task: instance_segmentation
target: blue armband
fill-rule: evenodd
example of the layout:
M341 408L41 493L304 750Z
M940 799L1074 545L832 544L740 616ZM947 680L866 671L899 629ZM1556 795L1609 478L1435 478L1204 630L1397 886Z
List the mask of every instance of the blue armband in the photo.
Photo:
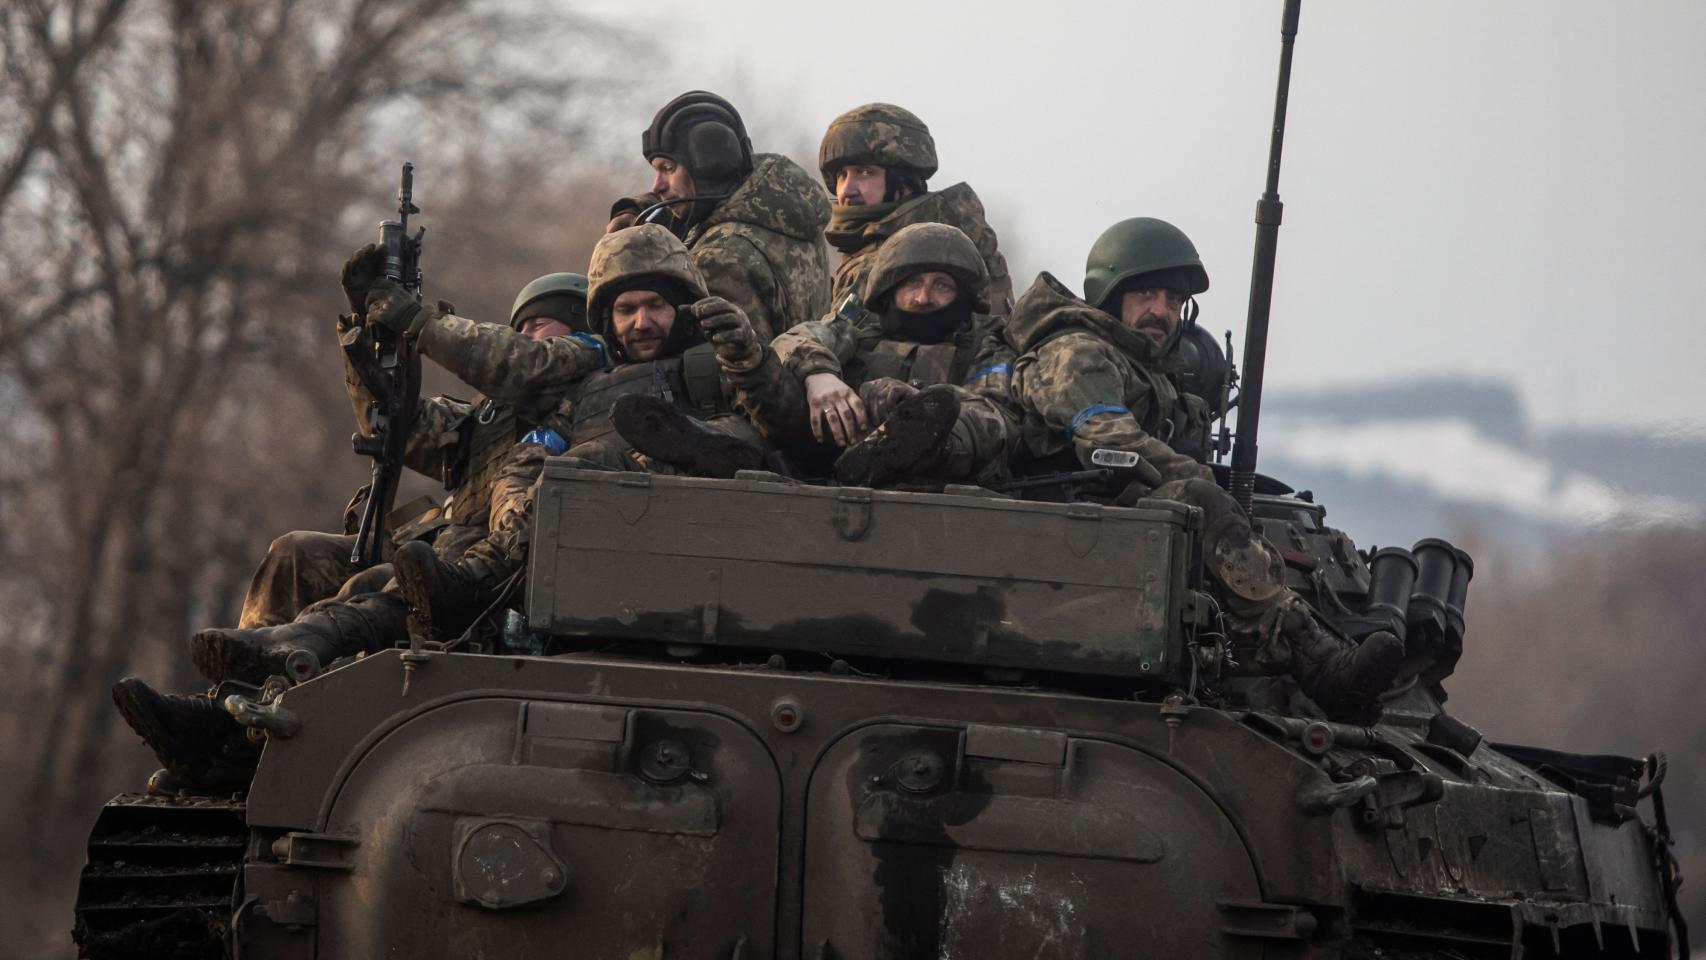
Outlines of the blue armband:
M1070 434L1075 436L1076 432L1087 420L1102 414L1129 414L1130 410L1126 407L1110 403L1099 403L1081 410L1072 420L1068 429Z
M1001 375L1011 375L1011 365L1007 363L1000 363L985 368L969 375L964 382L968 383L988 376Z
M571 332L568 336L593 348L598 352L601 369L609 369L609 360L605 344L597 338L586 332Z
M562 454L568 449L569 444L557 431L547 428L535 428L521 438L520 443L543 446L553 456Z

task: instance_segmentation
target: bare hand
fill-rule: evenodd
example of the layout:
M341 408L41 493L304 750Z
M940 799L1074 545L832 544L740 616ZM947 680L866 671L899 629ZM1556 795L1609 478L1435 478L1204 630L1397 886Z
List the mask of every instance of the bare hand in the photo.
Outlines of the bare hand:
M610 234L634 225L637 219L638 211L629 209L615 215L608 223L605 230L606 234Z
M866 409L858 394L835 374L820 372L806 377L804 381L809 417L814 437L820 442L833 441L836 445L844 447L861 438L872 428Z
M893 378L877 378L861 385L858 392L874 424L880 424L885 421L893 411L896 404L902 400L919 393L919 389L906 382Z

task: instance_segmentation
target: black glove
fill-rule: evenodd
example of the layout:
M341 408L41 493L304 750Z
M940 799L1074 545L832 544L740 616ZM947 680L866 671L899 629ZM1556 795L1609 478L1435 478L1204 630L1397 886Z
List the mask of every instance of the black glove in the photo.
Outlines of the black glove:
M707 297L685 308L691 317L696 320L707 341L712 344L720 367L735 372L747 372L759 366L763 359L763 350L747 317L739 307L720 297Z
M454 306L446 300L439 300L434 303L423 303L397 283L387 278L381 278L373 284L368 293L365 319L368 324L381 326L414 340L426 324L437 317L455 312Z
M356 316L362 315L365 309L368 294L374 283L383 277L384 263L384 250L375 244L367 244L354 252L342 267L340 283L352 310Z
M1125 486L1115 499L1115 506L1130 507L1162 485L1163 479L1158 470L1146 460L1139 460L1134 467L1119 471L1128 480Z

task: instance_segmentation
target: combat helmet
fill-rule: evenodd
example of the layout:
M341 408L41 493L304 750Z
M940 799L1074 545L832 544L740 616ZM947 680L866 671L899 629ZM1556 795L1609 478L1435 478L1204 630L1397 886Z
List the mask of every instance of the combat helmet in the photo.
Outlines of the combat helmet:
M1084 285L1085 300L1102 309L1121 284L1128 279L1147 274L1169 272L1188 297L1208 290L1209 280L1196 249L1188 237L1174 225L1156 218L1141 217L1121 221L1108 228L1097 238L1088 255Z
M972 308L977 313L988 313L988 272L983 258L970 238L957 227L938 223L915 223L902 228L879 246L863 291L863 300L868 309L880 310L895 287L908 277L926 271L941 271L955 278L963 294L968 294Z
M661 281L673 288L667 296L677 305L694 302L707 296L705 281L682 241L666 228L655 224L642 224L607 234L595 246L587 272L589 318L595 329L602 329L608 322L612 304L618 294L648 281Z
M713 93L696 90L679 95L661 107L642 136L642 154L648 162L658 157L665 157L685 166L703 192L730 188L753 170L752 146L740 115L729 101Z
M560 320L576 332L588 332L587 307L588 281L584 274L560 272L543 275L529 282L517 295L511 313L510 326L517 330L525 320L540 316L549 316Z
M908 110L888 103L870 103L848 111L831 121L820 145L819 168L829 189L834 192L837 172L841 167L853 164L869 164L881 166L888 170L914 176L922 183L936 173L938 163L934 141L925 123Z

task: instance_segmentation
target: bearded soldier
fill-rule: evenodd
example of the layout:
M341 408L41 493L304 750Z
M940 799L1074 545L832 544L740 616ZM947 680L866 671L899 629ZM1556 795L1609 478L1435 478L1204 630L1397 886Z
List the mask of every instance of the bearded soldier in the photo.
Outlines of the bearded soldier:
M923 222L944 223L961 229L972 241L984 261L989 280L988 299L997 314L1005 315L1013 303L1012 284L1005 259L998 250L996 234L986 221L983 205L971 187L962 182L940 191L928 191L927 182L939 166L934 141L926 125L913 113L889 103L871 103L853 109L831 121L820 145L819 164L824 181L835 200L825 237L843 256L833 283L832 302L839 305L847 295L862 296L875 254L882 244L908 225Z
M676 97L659 110L642 136L643 155L654 171L652 193L615 202L609 231L630 226L639 215L671 225L687 246L711 293L739 307L764 343L795 323L821 316L830 306L828 257L822 234L829 217L829 201L804 169L778 154L754 154L741 117L727 100L705 91L692 91Z
M832 471L843 484L878 485L904 479L929 483L988 478L1004 470L1011 427L1005 404L1011 351L1000 336L1000 322L987 314L987 273L976 247L959 229L942 224L920 223L900 229L871 260L862 306L853 303L829 318L796 326L773 341L777 366L745 366L725 362L724 376L735 386L743 410L765 436L807 472ZM677 412L635 402L617 417L625 436L653 458L688 466L715 437Z
M1012 392L1021 416L1021 467L1041 472L1092 466L1093 452L1103 447L1141 455L1133 479L1106 494L1122 505L1147 497L1187 502L1204 511L1204 561L1247 668L1268 675L1289 674L1308 697L1335 718L1366 719L1397 673L1403 654L1402 643L1389 633L1376 633L1357 646L1323 629L1300 597L1284 586L1278 551L1252 529L1245 512L1217 485L1210 468L1172 449L1164 439L1202 414L1199 403L1182 395L1163 371L1195 309L1194 296L1208 288L1208 276L1191 241L1174 225L1148 217L1116 223L1097 239L1088 259L1084 300L1077 297L1044 272L1017 303L1004 333L1020 357L1014 362Z

